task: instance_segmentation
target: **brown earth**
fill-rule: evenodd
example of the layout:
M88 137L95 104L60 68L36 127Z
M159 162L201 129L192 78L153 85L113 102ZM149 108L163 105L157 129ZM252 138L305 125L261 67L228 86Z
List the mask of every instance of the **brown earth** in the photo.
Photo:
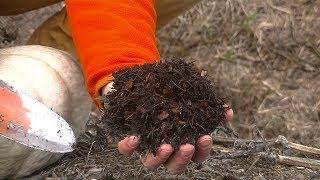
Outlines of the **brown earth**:
M237 0L205 0L185 14L169 24L158 33L158 44L162 57L169 57L174 56L194 60L198 66L208 71L208 75L214 80L219 82L221 89L233 97L231 106L236 113L232 125L241 138L250 139L272 138L281 135L294 142L320 148L320 133L319 129L320 111L320 14L320 2L315 0L296 0L292 1L274 0L241 1ZM88 179L93 178L106 179L112 175L116 179L277 179L320 179L319 171L297 166L285 166L265 160L256 161L252 156L233 159L218 160L214 152L208 160L202 164L191 164L187 172L178 176L170 176L162 167L154 172L144 169L139 160L139 156L126 157L118 154L116 148L111 145L114 140L108 138L110 146L106 147L97 138L84 136L79 141L79 146L75 152L67 155L58 163L32 177L33 178L52 178L65 177L81 179ZM94 111L87 130L91 136L95 135L94 123L99 115ZM31 32L25 33L34 27L25 29L17 34L19 38L27 36ZM46 11L36 11L37 16L46 15ZM14 41L9 45L19 44L24 41ZM256 128L260 129L261 135L256 135Z

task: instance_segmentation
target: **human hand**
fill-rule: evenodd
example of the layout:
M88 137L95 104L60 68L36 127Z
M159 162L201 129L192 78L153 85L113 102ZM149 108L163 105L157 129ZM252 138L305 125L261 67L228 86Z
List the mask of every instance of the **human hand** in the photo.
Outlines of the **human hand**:
M153 170L157 168L163 164L169 172L174 175L182 173L187 169L187 165L192 161L198 163L205 161L210 153L210 151L213 145L211 135L206 135L199 137L195 145L187 144L181 145L175 152L173 148L170 144L164 144L160 146L155 157L151 152L145 156L141 157L141 160L144 166L148 169ZM118 143L118 149L120 153L126 155L130 155L134 153L139 144L139 137L134 136L130 136L125 138ZM102 94L106 94L112 91L113 83L111 82L102 89ZM229 109L226 113L226 120L231 121L233 117L233 110Z

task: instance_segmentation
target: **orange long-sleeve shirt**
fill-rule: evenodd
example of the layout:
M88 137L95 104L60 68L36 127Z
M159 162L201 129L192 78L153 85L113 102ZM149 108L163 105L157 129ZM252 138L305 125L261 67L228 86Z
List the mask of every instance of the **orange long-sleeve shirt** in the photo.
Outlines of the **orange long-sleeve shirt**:
M118 70L131 67L135 65L141 65L147 63L151 63L159 61L160 57L156 45L155 35L156 27L156 13L154 7L154 0L66 0L67 11L72 34L86 81L87 89L95 102L100 90L112 78L111 74Z

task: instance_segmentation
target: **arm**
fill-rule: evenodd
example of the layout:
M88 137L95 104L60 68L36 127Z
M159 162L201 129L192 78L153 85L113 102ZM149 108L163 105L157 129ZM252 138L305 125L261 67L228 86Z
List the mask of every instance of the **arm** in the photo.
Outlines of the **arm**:
M67 0L66 3L68 16L75 44L78 52L85 77L88 90L94 101L100 94L101 88L107 84L111 79L111 74L117 70L152 62L159 61L160 57L156 45L155 37L156 21L156 15L153 0L90 0Z

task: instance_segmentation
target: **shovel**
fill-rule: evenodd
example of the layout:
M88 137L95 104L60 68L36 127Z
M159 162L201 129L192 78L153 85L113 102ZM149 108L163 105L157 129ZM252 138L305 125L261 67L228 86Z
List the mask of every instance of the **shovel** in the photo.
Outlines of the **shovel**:
M27 94L4 81L0 79L0 135L11 140L35 149L58 153L64 153L73 151L73 146L75 143L75 137L73 131L65 120L46 106Z

